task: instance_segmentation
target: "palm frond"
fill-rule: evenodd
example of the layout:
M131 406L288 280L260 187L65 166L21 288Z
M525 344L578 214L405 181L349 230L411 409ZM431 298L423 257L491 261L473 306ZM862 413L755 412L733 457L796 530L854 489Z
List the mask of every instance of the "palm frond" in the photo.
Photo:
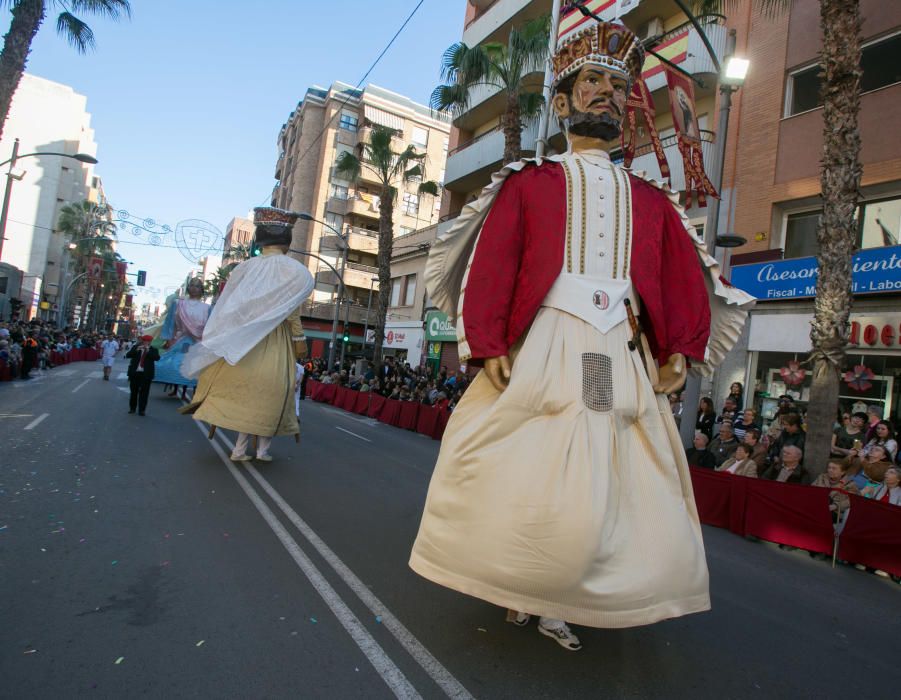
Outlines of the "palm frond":
M80 53L84 54L90 49L94 49L96 44L93 32L87 24L67 11L61 13L57 19L57 32L66 39L68 43Z
M544 105L544 98L542 93L534 92L521 92L519 95L519 105L521 118L524 122L533 120L539 116Z
M68 5L72 11L100 16L104 16L110 19L117 20L123 17L131 18L131 8L129 0L69 0Z
M404 171L403 176L404 181L410 181L423 178L423 170L420 164L416 164L411 168Z
M360 175L361 169L361 162L359 158L348 150L339 155L335 162L335 169L337 174L350 181L356 181Z
M427 194L435 197L439 196L440 192L440 186L437 182L433 181L428 181L420 184L418 188L419 194Z
M469 103L469 95L470 91L467 86L457 83L439 85L432 92L429 103L431 109L436 112L450 112L454 114L462 114L468 109Z

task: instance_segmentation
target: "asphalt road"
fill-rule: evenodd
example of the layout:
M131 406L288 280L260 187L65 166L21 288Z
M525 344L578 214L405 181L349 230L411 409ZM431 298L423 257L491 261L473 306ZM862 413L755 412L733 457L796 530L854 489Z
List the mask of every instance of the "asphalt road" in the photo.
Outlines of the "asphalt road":
M0 698L154 697L321 698L459 697L494 698L895 698L900 685L901 587L885 579L743 539L705 527L714 610L649 627L624 630L577 629L585 649L571 654L535 631L504 623L504 610L431 584L412 573L406 565L439 444L428 439L309 401L302 404L302 442L276 438L272 464L235 467L225 460L229 447L217 438L211 443L193 420L175 413L179 402L154 387L146 418L128 414L124 362L118 362L110 382L100 381L100 363L78 363L58 368L31 382L0 383Z

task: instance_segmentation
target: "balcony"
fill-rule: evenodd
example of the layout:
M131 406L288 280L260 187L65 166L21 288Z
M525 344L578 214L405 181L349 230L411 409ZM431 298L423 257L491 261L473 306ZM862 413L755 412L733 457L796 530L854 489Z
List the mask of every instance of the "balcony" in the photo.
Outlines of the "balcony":
M350 249L375 255L378 253L378 232L350 226L348 236L348 242Z
M349 198L345 201L346 207L343 213L346 215L356 215L371 218L379 218L379 199L377 196L368 194L358 194L357 196Z
M469 103L466 112L455 118L452 123L461 130L472 130L504 112L506 105L506 93L500 88L490 85L480 85L471 89ZM544 74L544 69L542 68L525 75L523 84L527 91L541 92Z
M670 170L670 187L675 191L680 192L685 189L685 178L682 158L675 134L661 139L661 140ZM650 144L636 148L636 154L629 169L635 171L644 171L651 177L659 180L663 180L656 157ZM714 161L716 136L714 132L701 130L702 152L705 170L709 173L711 165ZM621 159L615 161L621 163Z
M276 180L282 180L282 171L284 163L284 152L281 152L278 157L276 166L274 176Z
M336 131L336 143L354 147L357 143L358 139L358 132L352 131L339 127Z
M326 207L326 211L343 216L346 215L348 207L348 199L339 197L331 197L327 200Z
M370 288L372 279L378 277L378 268L373 266L368 266L355 263L347 263L344 272L344 282L347 287L355 287L368 290Z
M468 191L488 181L488 176L502 167L504 147L504 135L499 126L492 130L458 146L449 153L445 176L445 187L457 191ZM524 156L534 154L538 133L538 120L534 120L521 132L521 141Z
M506 35L512 25L518 26L535 17L550 13L552 8L552 0L476 0L475 4L477 12L464 29L462 41L470 47L488 41L506 41Z
M698 96L713 94L718 76L716 69L696 29L687 23L675 28L663 36L652 49L667 58L685 71L702 79L706 84L704 88L695 87ZM720 19L702 25L719 61L724 61L728 30ZM643 74L649 91L653 92L666 88L666 76L661 63L653 56L648 53Z

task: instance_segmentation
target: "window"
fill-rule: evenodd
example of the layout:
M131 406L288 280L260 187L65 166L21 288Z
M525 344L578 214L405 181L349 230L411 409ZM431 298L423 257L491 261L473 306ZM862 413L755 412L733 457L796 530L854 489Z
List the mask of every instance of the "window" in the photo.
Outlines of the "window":
M3 276L5 277L0 277L0 294L5 294L7 293L9 277Z
M399 277L391 280L391 291L390 306L399 306L400 302L403 279Z
M863 47L861 59L862 76L860 88L862 93L872 91L901 81L901 33L875 41ZM820 93L821 81L819 75L821 66L815 65L800 70L790 75L786 113L789 116L817 108L823 104Z
M786 229L784 251L784 258L796 258L816 255L818 250L816 238L816 232L821 211L815 211L791 214L786 218Z
M860 249L899 245L901 241L901 195L886 199L867 201L860 204L857 213L858 230L855 248ZM821 210L790 214L786 219L786 229L784 258L791 258L818 255L818 247L816 236L816 230Z
M419 198L417 194L409 193L404 193L403 202L403 209L404 213L411 216L415 216L418 212L419 206Z
M341 128L352 132L356 132L358 128L358 117L350 112L342 111L339 121L339 128Z
M415 230L414 228L406 226L399 226L399 234L397 235L402 236L407 235L414 232Z
M325 223L338 231L343 231L344 217L332 212L327 212L325 216ZM331 230L326 235L332 235Z
M414 125L412 128L412 133L411 142L413 146L419 149L424 150L428 147L428 130L424 128Z
M348 198L348 188L342 185L332 184L330 187L330 197L344 200Z
M411 274L406 276L406 282L404 294L404 306L414 306L417 284L416 274Z

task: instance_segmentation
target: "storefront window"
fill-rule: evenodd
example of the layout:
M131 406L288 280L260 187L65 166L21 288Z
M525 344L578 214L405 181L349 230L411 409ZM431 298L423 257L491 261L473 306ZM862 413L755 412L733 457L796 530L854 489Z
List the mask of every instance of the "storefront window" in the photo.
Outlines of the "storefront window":
M856 217L859 223L855 249L864 249L899 245L901 241L901 196L886 199L867 201L860 204ZM786 218L786 228L784 254L785 259L814 256L819 252L816 236L821 210L789 214Z

